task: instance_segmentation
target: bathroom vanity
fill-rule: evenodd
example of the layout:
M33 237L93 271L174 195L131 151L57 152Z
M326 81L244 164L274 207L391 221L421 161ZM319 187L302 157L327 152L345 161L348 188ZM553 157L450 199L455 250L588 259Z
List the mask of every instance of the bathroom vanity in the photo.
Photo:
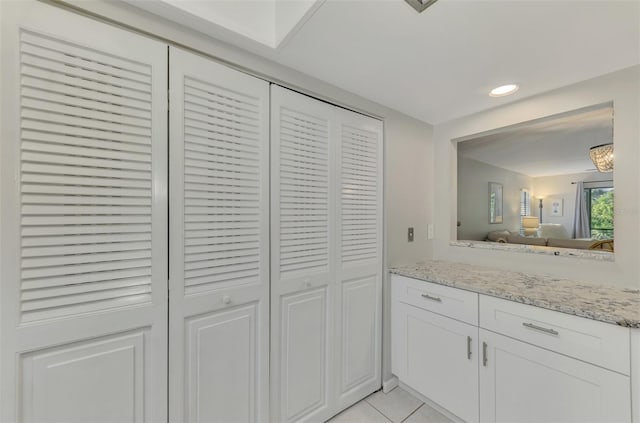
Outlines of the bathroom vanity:
M392 303L392 371L404 385L458 419L469 422L507 422L524 421L547 422L639 422L640 396L640 290L597 286L579 282L443 261L431 261L424 264L391 269Z

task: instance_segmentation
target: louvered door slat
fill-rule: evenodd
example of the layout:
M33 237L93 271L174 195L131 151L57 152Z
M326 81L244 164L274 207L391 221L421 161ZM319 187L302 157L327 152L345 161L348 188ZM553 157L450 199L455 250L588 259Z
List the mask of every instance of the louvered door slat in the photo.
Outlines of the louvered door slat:
M103 271L99 273L91 273L69 274L57 277L49 277L40 279L36 278L23 280L23 295L27 294L29 290L70 286L80 289L84 287L90 287L93 289L102 286L102 282L109 286L113 281L126 280L133 278L141 278L138 280L147 280L150 275L145 262L135 262L129 263L134 267ZM93 284L93 282L101 282L98 284ZM135 264L140 264L137 268Z
M151 119L151 71L149 67L117 58L118 67L113 67L114 57L25 31L22 35L21 56L23 81L21 109L22 140L21 144L22 202L22 271L23 289L21 310L25 321L120 305L126 300L133 303L150 301L151 227L137 224L151 222ZM128 268L140 269L136 278L120 277L119 273ZM104 102L117 97L116 104ZM65 277L70 285L64 288Z
M191 160L191 165L209 168L215 168L226 165L239 166L244 166L246 171L251 169L258 165L258 160L245 157L236 157L220 154L213 153L200 149L190 149L185 151L185 158Z
M93 81L113 87L122 88L147 94L150 88L150 81L139 82L119 76L109 75L102 70L98 70L99 66L91 66L87 69L78 64L77 60L67 61L58 57L52 53L41 54L42 50L38 51L28 44L24 44L22 62L23 65L29 65L35 68L46 69L57 73L66 75L71 74L86 81Z
M98 79L91 80L85 77L85 72L72 71L68 74L60 73L52 65L51 70L43 63L37 63L33 65L34 60L30 59L28 56L24 56L22 63L23 75L36 79L40 79L48 82L65 85L86 90L98 92L111 96L116 96L148 103L151 99L150 94L141 91L137 91L102 82ZM39 65L44 67L37 67Z
M194 152L198 152L208 154L215 156L220 156L221 158L238 159L249 161L252 160L258 160L259 158L251 148L230 143L225 145L216 146L211 144L210 140L191 136L189 138L190 142L188 146L185 147L185 151Z
M228 111L234 114L243 115L253 115L253 119L258 119L261 113L259 105L255 103L245 101L241 98L237 98L235 94L224 88L213 85L210 82L202 81L191 77L184 81L185 103L191 102L194 98L203 98L207 100L211 103L212 109L222 106L228 107Z
M46 132L64 135L100 139L142 144L150 144L150 137L122 132L116 130L110 131L106 131L102 129L94 129L89 127L65 125L56 121L46 122L42 122L35 120L22 120L22 129L26 130ZM65 122L62 116L60 121Z
M119 279L111 281L106 281L101 284L94 284L66 285L41 289L34 289L26 291L22 294L22 299L26 301L44 299L48 298L61 297L95 291L106 291L114 289L119 289L134 286L146 285L146 278L127 278L125 279Z
M149 67L143 63L132 61L128 59L110 55L78 45L66 43L63 44L55 39L46 37L32 32L23 32L20 34L23 45L34 45L42 47L53 52L59 52L69 56L69 60L73 58L78 60L86 66L92 64L105 66L95 70L102 72L109 68L115 75L119 75L125 77L131 77L131 75L138 74L145 76L149 76ZM149 81L145 77L142 81Z
M149 154L151 150L151 146L147 145L137 144L108 140L101 140L63 135L58 134L27 131L23 131L22 136L22 140L27 141L63 145L87 147L126 152Z
M185 101L185 107L197 106L201 106L222 115L232 115L238 119L257 119L259 116L259 112L249 104L231 101L216 93L190 86L198 83L193 80L185 81L185 93L189 97ZM201 87L211 89L211 86L202 82Z
M235 284L241 280L250 280L259 275L259 268L256 264L249 261L235 260L228 260L224 261L215 261L216 265L211 264L206 267L201 267L194 269L185 269L185 276L188 280L188 284L189 288L195 284L202 285L208 284L209 286L213 282L226 286L225 283L233 282ZM201 289L208 288L203 286Z
M103 149L96 151L95 147L81 147L77 145L62 144L47 142L35 142L28 140L24 140L22 146L23 151L31 151L45 154L43 155L56 154L70 156L78 156L88 158L95 157L98 153L102 159L116 160L123 163L117 163L101 161L101 162L96 161L77 163L79 165L100 167L98 163L106 164L106 167L133 168L138 168L142 170L150 170L149 165L135 165L136 162L145 163L150 163L150 156L149 152L118 151ZM27 155L27 160L37 161L41 155L36 156L35 155ZM126 167L122 166L129 162L132 162ZM111 146L116 148L116 145Z
M63 226L42 226L22 227L21 232L23 239L23 246L30 245L32 241L36 242L54 235L61 235L60 240L66 241L67 235L86 234L90 236L94 234L102 234L101 240L106 240L111 239L106 235L116 234L139 233L150 237L151 226L148 224L133 224L125 221L125 224L99 225L85 225Z
M123 119L128 121L125 123L139 124L144 120L152 119L150 111L143 110L114 103L107 103L88 98L84 98L77 96L71 96L57 92L31 88L25 84L22 88L21 93L24 101L34 101L34 108L41 108L44 103L53 103L87 111L98 112L101 116L111 120L112 115L119 115ZM78 109L76 112L82 113Z
M125 242L121 243L104 243L88 245L84 244L78 245L62 246L31 248L23 248L22 257L34 257L55 256L59 254L63 254L67 255L76 254L102 252L124 251L137 250L148 250L151 246L150 242Z
M78 168L74 169L75 173L81 176L68 176L65 172L65 168L60 166L53 166L49 165L24 163L22 166L23 171L33 173L22 173L21 182L26 183L33 183L37 184L48 183L70 186L89 187L93 186L100 187L119 187L126 188L147 189L151 187L151 182L148 178L149 175L142 173L119 172L118 176L123 178L104 178L99 176L105 173L99 169L89 168ZM65 176L58 175L63 173Z
M230 122L221 122L217 125L215 121L209 122L205 122L185 117L185 125L196 134L205 134L211 136L215 136L216 133L233 139L237 142L247 145L257 142L259 135L256 131L236 125L235 126ZM190 112L185 109L186 114Z
M125 234L109 235L103 234L100 238L100 242L96 244L96 239L91 235L72 235L70 234L65 236L29 237L24 239L22 244L23 248L65 245L74 245L93 244L100 245L101 242L107 244L114 243L148 241L152 240L149 233L125 233Z
M245 131L258 135L260 127L256 123L255 117L252 119L231 112L227 113L220 110L215 107L209 107L202 105L192 104L185 102L185 111L189 111L189 119L207 126L211 125L215 126L219 126L240 131Z
M135 133L148 134L148 128L149 120L126 116L126 115L110 113L84 107L76 107L54 102L44 101L40 99L23 98L23 106L33 110L34 118L36 112L44 120L52 117L45 112L54 107L58 112L77 119L86 118L104 121L105 123L114 122L121 124L125 124L129 126L129 132ZM111 128L115 128L113 125Z
M24 75L22 81L22 93L29 93L29 97L42 98L37 93L43 91L43 97L51 93L64 96L68 95L73 97L73 99L65 99L64 103L82 102L84 101L97 102L121 108L126 111L127 114L144 116L151 113L151 107L148 101L131 98L100 91L92 91L83 87L76 87L67 83L43 79L26 75Z
M79 299L77 303L69 304L63 304L59 306L47 307L39 308L28 312L25 316L24 323L41 321L47 319L52 319L61 318L70 315L74 315L90 313L96 309L110 309L129 306L132 304L139 304L147 302L150 292L145 292L137 295L132 293L120 296L111 294L108 299L83 301L84 299Z

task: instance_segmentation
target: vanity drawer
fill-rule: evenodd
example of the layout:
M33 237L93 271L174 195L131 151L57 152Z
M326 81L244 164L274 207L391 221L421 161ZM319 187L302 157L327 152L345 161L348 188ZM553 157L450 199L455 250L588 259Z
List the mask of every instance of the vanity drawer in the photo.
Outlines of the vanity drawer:
M433 283L397 275L392 275L392 289L393 301L399 301L403 303L411 305L473 325L478 325L478 294L471 292Z
M553 351L585 361L626 375L630 375L630 334L627 328L537 307L483 295L480 295L479 305L480 327Z

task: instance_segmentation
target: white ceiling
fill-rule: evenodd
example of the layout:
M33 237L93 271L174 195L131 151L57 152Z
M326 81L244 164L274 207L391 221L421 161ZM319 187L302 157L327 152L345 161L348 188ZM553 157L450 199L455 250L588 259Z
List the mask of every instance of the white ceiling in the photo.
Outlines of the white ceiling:
M533 177L581 173L589 171L597 171L589 157L589 149L594 146L612 142L613 128L613 109L609 106L602 108L591 108L505 129L492 134L480 136L458 143L458 155Z
M588 1L566 0L439 0L420 15L402 0L319 0L304 14L287 39L268 47L266 42L251 41L247 33L233 37L226 33L224 40L429 123L436 124L640 63L640 0L598 0ZM221 2L243 7L271 2L286 4L311 0L215 0L207 2L192 0L173 0L174 3L200 3L197 7L212 7ZM512 96L493 99L486 94L492 87L511 82L519 83L522 88ZM197 18L201 23L196 27L206 32L220 24L211 20L207 28L201 25L208 15L202 11ZM142 8L153 9L149 5L160 2L128 0ZM257 22L245 24L255 28L261 25ZM258 15L247 13L248 22ZM268 12L265 19L272 19Z
M324 0L121 0L124 2L159 15L165 18L189 27L213 37L253 51L269 52L279 47L303 25Z

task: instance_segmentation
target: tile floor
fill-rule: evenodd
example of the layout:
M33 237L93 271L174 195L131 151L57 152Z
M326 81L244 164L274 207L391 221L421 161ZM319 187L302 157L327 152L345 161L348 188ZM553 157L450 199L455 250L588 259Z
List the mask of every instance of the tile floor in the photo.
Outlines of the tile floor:
M345 410L328 421L328 423L437 423L453 423L452 421L431 407L414 397L406 391L398 386L387 394L383 393L382 390L376 392Z

